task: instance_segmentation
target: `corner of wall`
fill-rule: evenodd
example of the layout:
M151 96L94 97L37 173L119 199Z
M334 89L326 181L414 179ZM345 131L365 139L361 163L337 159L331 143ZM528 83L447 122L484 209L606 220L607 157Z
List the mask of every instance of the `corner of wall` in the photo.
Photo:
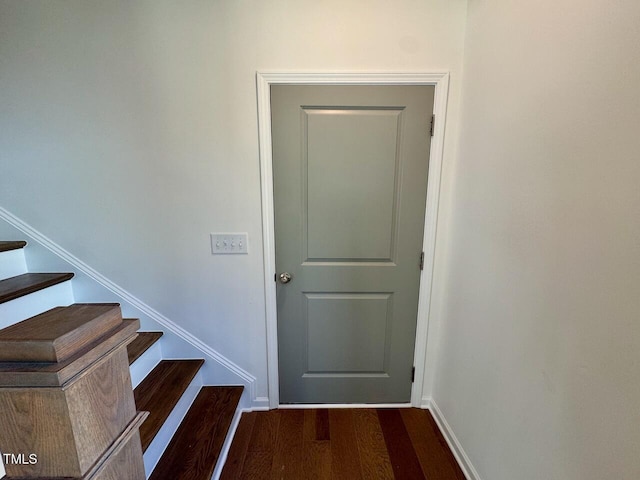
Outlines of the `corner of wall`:
M423 397L423 405L428 405L422 408L428 408L451 450L465 476L469 480L482 480L479 474L471 462L469 458L444 415L433 398Z

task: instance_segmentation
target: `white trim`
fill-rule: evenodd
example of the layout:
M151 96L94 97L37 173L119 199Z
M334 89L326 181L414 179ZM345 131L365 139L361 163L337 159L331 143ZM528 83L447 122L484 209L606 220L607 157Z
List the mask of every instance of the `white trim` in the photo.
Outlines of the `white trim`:
M110 280L76 257L40 232L5 209L0 206L0 217L8 223L28 236L84 274L95 281L174 334L190 344L207 356L239 377L247 387L251 402L256 398L256 378L252 375L178 325L168 318L132 294Z
M384 403L378 404L356 403L350 403L348 404L280 404L277 409L321 409L319 408L328 409L353 409L384 408L412 408L412 403Z
M218 480L224 468L230 448L232 444L241 419L242 414L257 411L269 411L268 402L268 397L257 397L253 407L238 409L237 408L235 413L220 454L216 464L212 478L212 480ZM266 401L268 403L262 406L254 406L261 401Z
M371 85L399 84L410 85L435 85L434 111L436 118L434 135L431 141L423 246L425 254L424 269L421 273L415 351L414 355L415 379L412 389L411 400L413 406L420 407L424 388L425 365L435 250L436 228L443 156L449 77L448 72L426 73L311 73L257 72L256 78L257 84L258 116L262 211L267 347L269 407L276 409L279 405L276 286L274 281L275 269L275 235L273 193L270 94L270 84L348 84Z
M453 431L450 425L436 403L433 399L426 399L429 405L428 407L431 412L434 419L445 439L465 476L469 480L481 480L481 478Z
M252 410L236 409L232 422L228 431L219 457L216 463L212 477L212 480L218 480L222 472L226 462L228 454L243 413Z
M244 408L243 411L248 413L249 412L253 412L268 411L272 410L268 405L259 406L255 406Z
M257 397L253 400L252 404L252 408L251 406L252 411L261 410L268 410L269 408L269 397Z
M189 384L155 435L143 454L144 467L146 472L153 472L170 443L197 397L203 385L201 371L199 371Z

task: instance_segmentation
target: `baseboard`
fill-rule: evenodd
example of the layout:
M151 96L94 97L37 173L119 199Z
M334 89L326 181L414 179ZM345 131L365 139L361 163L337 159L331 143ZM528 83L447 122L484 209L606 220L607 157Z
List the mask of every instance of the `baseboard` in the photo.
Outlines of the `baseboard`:
M218 480L222 472L228 456L229 451L231 446L242 415L246 411L251 411L244 409L236 409L233 419L226 437L212 476L212 480Z
M482 480L476 469L475 469L470 460L445 417L434 400L423 398L423 406L426 402L428 406L422 408L428 408L442 433L465 476L469 480Z
M280 409L351 409L382 408L412 408L412 403L385 403L377 404L355 403L349 403L347 404L281 404L277 407Z
M361 404L281 404L276 408L281 409L316 409L320 408L327 409L347 409L380 408L411 408L413 404L407 403L397 404L393 403L385 404L366 404ZM243 409L244 412L261 411L265 411L270 410L269 401L269 397L258 397L252 401L250 406Z
M145 471L151 473L157 465L193 404L203 385L201 373L199 371L192 380L164 422L147 448L143 455Z
M49 251L127 303L131 306L174 334L241 379L249 394L251 400L256 400L256 378L233 362L156 310L79 259L39 231L0 206L0 218Z
M261 411L268 410L270 409L269 404L269 397L255 397L257 398L253 399L250 411Z

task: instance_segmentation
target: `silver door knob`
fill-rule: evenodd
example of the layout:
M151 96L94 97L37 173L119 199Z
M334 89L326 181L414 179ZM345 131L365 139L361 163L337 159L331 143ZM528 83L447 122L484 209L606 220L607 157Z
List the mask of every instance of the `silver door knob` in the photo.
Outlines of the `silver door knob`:
M292 278L292 276L291 274L287 272L284 272L279 275L279 279L280 283L285 284L290 282Z

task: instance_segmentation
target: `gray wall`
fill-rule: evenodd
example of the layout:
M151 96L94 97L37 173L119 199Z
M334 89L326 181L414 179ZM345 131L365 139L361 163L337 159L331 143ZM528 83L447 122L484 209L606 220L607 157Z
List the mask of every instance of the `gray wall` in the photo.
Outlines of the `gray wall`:
M640 478L640 160L640 62L640 5L636 0L563 2L552 0L524 2L498 1L469 3L459 156L452 168L455 184L448 223L445 284L440 314L443 325L434 397L484 480L591 480Z
M452 80L444 173L445 183L453 181L446 163L454 154L466 8L465 0L342 1L292 0L113 1L109 0L30 1L14 0L0 2L0 205L49 237L79 258L168 317L258 378L258 396L267 396L265 320L255 70L336 71L450 71ZM209 232L248 231L250 239L250 255L214 257L209 253Z

